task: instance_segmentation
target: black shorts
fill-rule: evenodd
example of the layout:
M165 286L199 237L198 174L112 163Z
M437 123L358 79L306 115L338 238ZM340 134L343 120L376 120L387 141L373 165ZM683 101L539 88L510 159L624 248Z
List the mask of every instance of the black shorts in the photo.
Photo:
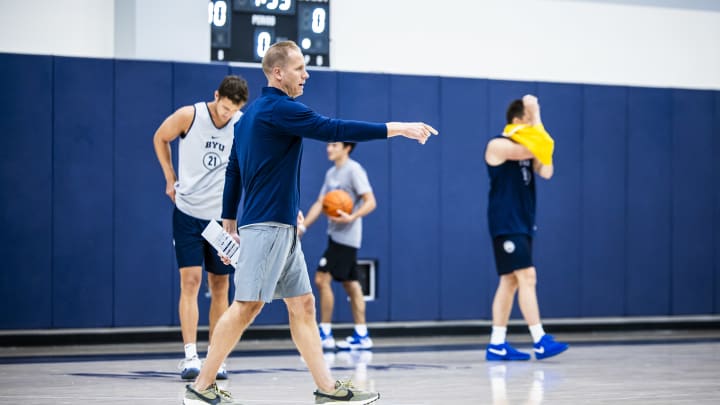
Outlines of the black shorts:
M216 250L203 238L202 232L210 221L196 218L181 212L176 206L173 213L173 240L175 247L176 257L179 268L199 266L205 265L205 270L210 273L221 275L229 274L234 272L234 268L230 265L225 265L217 254Z
M532 257L532 239L529 235L523 234L512 234L508 235L501 235L494 238L493 243L497 274L502 275L512 273L513 271L533 266Z
M317 271L322 272L329 272L335 281L358 281L357 264L357 253L358 249L353 247L337 243L328 237L328 246L321 259L318 266Z

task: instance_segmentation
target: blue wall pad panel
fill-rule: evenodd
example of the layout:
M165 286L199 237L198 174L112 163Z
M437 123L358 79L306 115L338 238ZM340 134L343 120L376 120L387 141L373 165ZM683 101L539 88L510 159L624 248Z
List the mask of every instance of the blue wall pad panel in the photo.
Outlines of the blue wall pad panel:
M714 313L720 313L720 159L713 159L714 165L713 170L714 175L712 188L714 197L714 225L713 227L714 233L713 237L714 241L714 269L715 273L714 284ZM714 91L714 127L713 144L714 156L720 156L720 91Z
M667 89L629 88L627 108L628 125L627 162L627 242L626 315L634 316L649 315L666 315L670 313L672 238L671 186L672 144L672 91Z
M172 292L179 290L180 286L173 283L173 274L178 272L173 263L174 251L172 244L172 202L165 193L166 183L153 148L153 137L156 130L166 117L172 113L172 67L171 63L127 61L117 61L115 65L114 106L115 141L114 146L114 285L114 326L136 326L169 325L177 316L177 302L172 302Z
M248 104L255 100L261 95L263 87L267 86L267 79L260 67L255 68L251 67L231 67L231 74L240 76L248 82L249 96ZM243 111L247 108L245 107Z
M713 259L713 229L707 220L713 216L713 194L707 191L712 190L714 161L717 157L713 155L713 126L714 92L708 91L673 90L672 183L672 314L713 313L713 284L714 278Z
M583 176L582 193L582 224L578 230L581 241L582 258L579 285L581 299L580 316L623 316L625 309L625 295L626 247L625 228L626 219L625 204L626 199L627 109L627 87L595 86L584 86L583 114L584 118L582 164L579 169Z
M114 85L113 80L114 62L109 60L56 57L54 70L53 211L53 327L96 327L111 326L113 322L113 197L113 101Z
M52 262L51 258L52 240L52 111L53 57L5 54L0 53L0 108L3 112L3 118L0 122L0 132L3 138L3 146L0 150L0 188L5 191L0 199L0 220L3 230L0 234L0 243L3 253L3 268L0 275L0 329L43 328L50 327L52 322L51 299Z
M214 98L214 94L224 77L231 73L229 66L222 64L177 63L173 63L173 104L174 110L185 105L190 105L200 101L212 101Z
M578 232L581 226L582 159L583 99L583 89L581 85L539 83L537 93L541 107L541 115L544 125L555 141L554 166L554 175L550 180L542 179L539 175L535 175L537 191L537 209L536 222L538 229L533 244L534 261L537 271L537 293L542 315L546 317L558 317L579 316L581 293L579 289L581 254Z
M439 240L440 226L438 214L440 209L440 155L441 147L437 139L431 138L425 146L412 140L400 137L391 139L391 187L393 194L391 205L391 247L393 251L390 264L391 282L391 320L433 320L439 318L440 299L440 259ZM439 79L435 77L393 76L391 80L391 112L393 121L424 121L440 130Z
M390 291L389 287L390 275L390 212L391 202L389 158L390 141L379 140L358 144L353 152L351 157L363 165L368 175L377 203L376 209L363 219L363 242L358 252L359 258L376 259L378 265L376 272L377 279L375 300L366 303L366 315L368 322L388 321L390 312ZM390 120L390 76L386 75L355 73L339 73L337 89L338 94L337 113L338 118L356 120L365 120L375 122L386 122ZM349 305L342 304L336 307L336 319L352 322ZM338 284L336 288L342 298L347 295ZM315 266L316 260L311 267Z
M491 302L498 279L495 269L487 221L488 174L484 158L485 147L489 138L488 117L487 80L442 78L440 98L442 131L440 136L433 138L427 146L440 148L440 232L439 245L441 262L439 275L440 289L441 320L490 318L491 314Z

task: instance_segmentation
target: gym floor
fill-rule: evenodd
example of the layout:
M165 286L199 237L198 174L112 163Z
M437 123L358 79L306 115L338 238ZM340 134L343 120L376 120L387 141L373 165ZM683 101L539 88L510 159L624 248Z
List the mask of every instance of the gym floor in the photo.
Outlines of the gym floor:
M589 403L720 404L720 330L660 330L627 332L559 333L555 339L571 343L570 349L559 356L541 361L515 362L485 362L484 353L487 336L398 337L376 338L374 351L325 353L335 377L350 377L357 386L382 392L379 404L568 404ZM0 404L181 404L185 383L179 377L180 343L125 344L0 347ZM236 400L244 404L313 404L314 383L290 340L265 339L241 341L227 362L231 378L218 384L231 392ZM530 351L529 334L513 334L508 338L517 348Z

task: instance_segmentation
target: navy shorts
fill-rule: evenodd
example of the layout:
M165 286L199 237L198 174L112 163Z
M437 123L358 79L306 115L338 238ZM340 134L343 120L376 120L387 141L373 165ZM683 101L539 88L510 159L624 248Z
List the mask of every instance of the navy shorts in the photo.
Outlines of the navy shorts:
M198 266L205 264L205 270L211 273L220 275L229 274L235 271L233 266L223 264L215 249L200 235L210 221L196 218L185 214L175 207L173 214L173 237L177 261L180 268Z
M317 271L322 272L329 272L335 281L343 282L344 281L358 281L357 264L357 253L358 249L353 247L337 243L328 237L328 246L322 257L318 266Z
M512 273L513 271L533 266L532 257L532 239L529 235L523 234L512 234L508 235L501 235L494 238L493 243L497 274L502 275Z

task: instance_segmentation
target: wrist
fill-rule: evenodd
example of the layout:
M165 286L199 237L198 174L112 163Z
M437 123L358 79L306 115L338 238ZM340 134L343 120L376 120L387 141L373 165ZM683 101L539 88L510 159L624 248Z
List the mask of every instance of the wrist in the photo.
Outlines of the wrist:
M297 225L298 230L302 232L303 233L305 233L307 231L307 227L305 226L306 225L301 224Z

